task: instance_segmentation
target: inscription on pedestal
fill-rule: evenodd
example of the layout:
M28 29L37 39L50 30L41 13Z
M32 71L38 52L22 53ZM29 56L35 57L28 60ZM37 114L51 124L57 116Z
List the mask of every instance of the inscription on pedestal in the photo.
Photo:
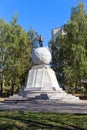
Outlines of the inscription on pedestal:
M27 88L34 88L35 86L34 85L36 74L36 70L33 70L33 69L29 71L29 77L27 83Z
M29 74L27 84L26 90L39 90L43 87L44 81L45 69L31 69L29 72Z
M44 85L42 89L45 90L52 90L52 85L50 77L48 73L47 74L47 69L45 74L44 81Z
M44 73L44 69L37 69L36 72L35 85L33 86L38 87L42 87L43 85L43 81Z

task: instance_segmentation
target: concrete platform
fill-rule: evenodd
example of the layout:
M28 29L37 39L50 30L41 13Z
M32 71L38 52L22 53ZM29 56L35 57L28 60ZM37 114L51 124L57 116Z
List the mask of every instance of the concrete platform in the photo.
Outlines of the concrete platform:
M23 111L27 110L35 112L43 112L58 113L74 113L83 114L87 114L87 101L82 101L82 103L68 103L62 102L58 100L27 100L21 101L23 100L19 101L15 100L16 101L5 102L1 101L0 104L0 110L14 110Z

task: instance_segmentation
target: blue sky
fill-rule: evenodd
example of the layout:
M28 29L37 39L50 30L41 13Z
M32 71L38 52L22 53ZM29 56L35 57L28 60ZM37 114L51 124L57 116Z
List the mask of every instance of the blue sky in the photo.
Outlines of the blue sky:
M65 22L69 20L71 12L71 9L72 7L77 5L78 0L0 0L0 18L4 18L7 22L11 21L12 16L16 13L18 14L18 23L26 29L27 32L31 27L37 32L42 35L43 35L44 39L44 46L47 46L49 39L50 41L51 36L51 32L53 28L56 28L62 26Z

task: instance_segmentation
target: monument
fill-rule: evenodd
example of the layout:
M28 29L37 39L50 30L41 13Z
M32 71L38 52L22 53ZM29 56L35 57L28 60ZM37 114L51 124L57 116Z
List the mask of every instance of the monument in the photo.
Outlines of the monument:
M57 99L61 101L70 102L78 102L80 101L78 97L73 96L72 94L68 94L61 88L60 87L57 80L55 73L51 68L49 65L49 64L51 60L51 54L49 50L47 50L49 49L44 47L40 47L36 49L33 52L32 56L32 60L34 64L34 65L29 71L29 72L26 85L23 92L23 97L30 99Z
M44 47L43 46L43 39L40 35L39 42L40 47L35 49L34 50L32 54L32 60L34 64L34 65L29 71L27 81L25 86L24 87L23 91L21 91L21 93L11 96L6 100L19 100L17 101L22 100L35 99L35 100L39 99L44 100L53 100L54 98L55 102L57 100L61 102L75 103L76 101L76 103L81 102L79 98L80 97L75 97L74 95L70 94L68 94L61 88L60 87L57 80L55 73L51 67L50 68L49 64L51 60L51 54L48 48Z

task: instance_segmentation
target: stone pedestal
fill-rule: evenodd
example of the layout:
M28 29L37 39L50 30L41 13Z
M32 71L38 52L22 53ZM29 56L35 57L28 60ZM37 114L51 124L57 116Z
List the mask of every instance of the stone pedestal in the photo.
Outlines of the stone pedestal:
M58 83L54 72L49 66L45 65L37 65L33 67L32 68L29 72L28 79L27 80L26 89L25 87L24 91L30 90L33 91L31 90L36 91L34 90L41 91L52 91L61 90L61 88L60 88Z
M58 83L54 72L49 66L45 65L35 65L35 67L34 65L30 71L29 69L29 72L26 86L23 93L23 97L25 97L31 99L56 99L67 102L78 102L80 101L79 98L74 96L70 94L64 93L66 92L61 89L63 88L60 88Z

